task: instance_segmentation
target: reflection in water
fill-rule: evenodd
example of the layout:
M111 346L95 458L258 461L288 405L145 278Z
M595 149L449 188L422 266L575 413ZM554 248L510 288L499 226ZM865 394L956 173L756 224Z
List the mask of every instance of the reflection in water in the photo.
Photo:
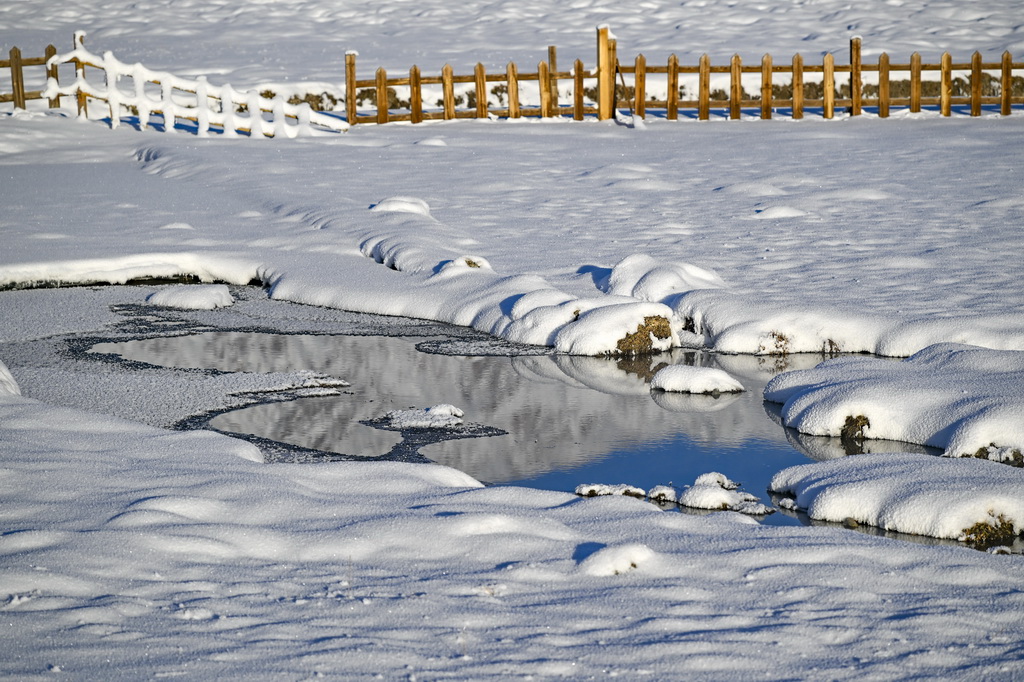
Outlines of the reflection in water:
M721 356L680 350L647 358L620 359L549 355L469 357L419 352L416 339L375 336L304 336L212 331L198 335L104 344L93 349L156 365L254 372L311 370L347 380L352 386L342 395L252 406L217 416L209 424L218 430L255 435L308 448L360 457L378 457L392 450L402 435L365 424L391 410L417 408L450 402L463 410L467 421L504 431L507 435L444 441L421 447L422 455L491 483L514 483L569 491L581 483L628 483L647 488L660 484L688 485L700 474L715 469L744 484L744 489L764 498L770 476L784 467L808 461L806 455L824 459L843 455L826 447L805 447L776 423L760 398L764 385L774 374L772 368L748 356ZM718 367L737 377L748 391L716 397L650 392L649 381L655 371L666 364L695 364ZM792 356L791 365L812 366L821 358Z

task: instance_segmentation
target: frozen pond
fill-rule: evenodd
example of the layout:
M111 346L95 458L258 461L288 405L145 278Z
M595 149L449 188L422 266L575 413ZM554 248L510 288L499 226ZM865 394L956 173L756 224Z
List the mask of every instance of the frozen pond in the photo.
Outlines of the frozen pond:
M411 452L461 470L488 484L513 484L571 492L580 483L627 483L647 489L659 484L686 485L704 472L717 471L743 484L743 489L769 502L766 489L773 474L786 466L846 455L838 440L800 437L780 427L761 395L765 383L781 369L815 365L821 357L760 358L677 351L645 358L621 359L551 355L515 355L516 348L486 349L479 356L480 348L452 338L277 334L217 331L191 335L99 344L93 350L159 366L265 373L306 369L343 379L351 384L338 395L259 404L215 415L208 426L229 433L251 435L308 449L353 458L394 458ZM393 410L417 409L445 402L464 410L466 423L481 426L479 438L433 439L429 444L403 442L403 434L367 424ZM720 367L741 381L747 392L716 397L652 392L648 384L653 373L668 363ZM798 523L778 512L766 518L767 523ZM891 444L894 449L907 449L907 444ZM292 456L310 458L308 450Z

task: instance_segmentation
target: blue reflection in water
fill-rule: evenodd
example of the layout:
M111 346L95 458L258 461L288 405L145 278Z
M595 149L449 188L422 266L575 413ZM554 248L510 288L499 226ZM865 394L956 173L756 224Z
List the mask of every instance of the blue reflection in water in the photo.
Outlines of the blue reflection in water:
M754 494L767 503L770 497L767 490L773 475L784 468L809 462L809 458L784 441L752 440L730 447L711 447L694 442L683 432L672 437L625 450L615 450L573 469L561 469L507 483L548 490L573 491L578 484L595 483L626 483L649 490L657 485L672 485L678 490L692 483L699 475L711 471L718 471L741 484L741 490ZM772 525L800 525L796 518L776 512L764 518L763 522Z

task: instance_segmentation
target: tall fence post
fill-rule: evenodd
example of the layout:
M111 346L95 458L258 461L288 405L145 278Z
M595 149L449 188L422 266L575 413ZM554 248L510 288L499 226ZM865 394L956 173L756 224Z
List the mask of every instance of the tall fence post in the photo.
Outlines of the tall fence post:
M770 54L764 54L762 61L762 71L761 76L762 80L761 87L761 119L771 119L772 115L772 58Z
M421 73L419 67L415 65L410 68L410 119L412 123L417 124L423 122L422 90L421 83Z
M976 117L981 115L982 79L982 55L976 50L972 56L971 67L971 116Z
M47 71L47 77L54 80L59 86L59 72L58 65L55 63L48 66ZM45 50L44 55L47 61L56 56L57 52L56 47L51 44ZM60 94L56 94L54 97L49 99L48 104L50 108L60 108Z
M667 91L666 116L668 120L677 120L678 116L679 88L679 68L678 57L673 53L669 58L667 67L668 71L667 77L668 85Z
M548 62L552 108L556 113L559 108L559 93L557 73L557 50L556 46L548 46Z
M851 115L856 116L861 115L862 111L862 75L861 52L861 37L852 37L850 44L850 82L851 104Z
M383 67L379 67L376 71L375 75L376 79L375 87L376 95L377 117L376 121L379 125L389 122L389 100L387 88L387 75L386 71Z
M582 60L576 59L574 63L573 119L577 121L584 121L584 66Z
M26 109L26 101L21 50L17 47L12 47L9 52L10 67L11 78L13 93L13 103L15 109Z
M878 69L879 76L878 91L878 114L880 118L886 118L889 116L890 102L890 65L888 54L884 52L879 56Z
M354 51L348 51L345 55L346 87L345 99L346 103L346 120L349 125L356 125L357 121L356 104L356 58L358 53Z
M450 64L445 64L442 70L443 108L443 116L444 120L452 120L456 118L455 109L455 101L453 75L453 69Z
M910 66L910 74L911 78L910 89L910 102L909 109L911 113L919 113L921 109L922 85L922 63L920 54L915 52L911 55Z
M541 117L549 117L552 115L551 110L551 94L549 78L549 72L547 63L542 61L538 63L538 75L540 102L540 113Z
M949 52L944 52L941 57L940 111L941 115L946 117L951 116L952 82L952 58Z
M823 59L823 116L826 120L834 118L835 94L834 59L832 53L827 53Z
M731 61L730 78L730 118L734 120L741 118L742 80L742 62L739 54L734 54Z
M699 120L708 120L710 117L710 58L705 52L701 57L699 63L698 111L698 116Z
M634 113L642 119L646 118L646 59L643 54L639 54L635 59L634 72Z
M799 120L803 118L804 99L803 66L803 57L798 53L792 58L792 80L791 85L793 106L792 104L792 119Z
M485 68L482 63L478 62L475 68L474 73L476 100L476 118L487 118L488 114L488 94L486 88L486 75Z
M1002 115L1007 116L1011 114L1012 92L1012 56L1011 52L1007 50L1002 54L1001 71L1001 106L1000 110Z
M612 37L608 26L604 25L597 28L598 119L605 120L612 118L613 114L615 91L615 67L611 43Z
M509 106L509 118L514 119L520 118L519 88L518 73L517 68L514 62L509 62L506 69L507 89L507 94Z

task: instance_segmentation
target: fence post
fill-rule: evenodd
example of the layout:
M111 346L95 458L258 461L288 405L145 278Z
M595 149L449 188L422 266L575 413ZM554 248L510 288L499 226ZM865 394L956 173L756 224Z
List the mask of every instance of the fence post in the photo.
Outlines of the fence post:
M831 53L827 53L823 59L823 118L828 119L832 119L834 115L835 99L834 58Z
M584 66L582 60L576 59L574 63L574 80L573 103L573 120L580 121L584 120Z
M971 116L976 117L981 115L982 79L982 55L976 50L972 56L971 65Z
M507 94L509 105L509 118L514 119L520 118L521 114L519 100L519 88L517 67L513 62L509 62L506 69L507 87Z
M677 120L678 116L679 89L678 74L679 65L677 56L673 53L669 58L667 68L668 68L667 81L667 111L666 116L668 120Z
M488 95L486 89L486 78L485 69L482 63L478 62L474 70L476 99L476 118L487 118L488 112Z
M379 67L375 73L375 82L377 113L377 124L383 124L389 122L389 101L387 89L387 76L386 71L383 67Z
M771 119L772 115L772 58L770 54L765 54L762 59L761 88L761 119Z
M952 59L949 51L942 54L940 63L941 69L940 111L941 115L946 117L951 116L952 76Z
M861 51L861 37L852 37L850 44L850 69L851 115L856 116L861 115L862 111L862 74Z
M731 69L730 74L731 78L730 89L730 118L734 120L739 119L741 115L742 81L742 62L739 54L734 54L731 61Z
M552 109L557 112L559 104L558 79L556 75L557 71L557 50L556 46L548 46L548 61Z
M1001 114L1005 116L1011 114L1012 80L1012 54L1007 50L1002 54L1001 85Z
M878 94L879 103L878 106L878 114L880 118L886 118L889 116L890 102L890 66L888 54L884 52L879 56L878 69L879 73Z
M413 124L421 123L423 119L421 73L419 67L415 65L410 70L410 103L411 113L410 117Z
M597 28L597 66L598 88L598 120L606 120L613 117L613 112L615 92L615 67L611 44L611 34L608 26L604 25Z
M792 119L799 120L803 118L804 99L803 84L803 57L798 53L792 58L792 82L791 86L792 94Z
M634 113L642 119L645 118L646 110L645 104L646 94L646 60L642 53L635 58L634 77Z
M710 107L710 58L705 52L701 57L699 63L699 81L698 104L698 116L699 120L708 120Z
M358 53L354 51L348 51L345 55L346 87L345 99L346 103L346 120L349 125L356 125L357 121L356 102L356 58Z
M450 64L445 64L442 70L443 108L443 114L444 120L451 120L455 118L455 102L453 76L453 70Z
M922 66L921 57L918 52L914 52L911 56L911 60L910 64L911 70L911 75L910 112L917 113L921 111L921 107L922 85L921 81L922 73Z
M547 63L542 61L538 63L538 75L540 102L540 114L542 118L551 116L551 96L548 67Z
M11 78L13 93L13 103L15 109L26 109L26 102L24 84L23 69L21 52L18 47L12 47L9 53Z
M88 118L87 101L87 96L80 87L78 87L76 97L78 116ZM81 83L85 83L85 68L84 63L77 58L73 60L75 66L76 77ZM74 49L84 48L84 33L80 32L75 32L73 39L73 43Z
M58 65L55 63L47 67L47 77L53 79L55 83L59 86L59 72ZM51 44L45 49L44 56L48 61L58 53L55 47ZM50 108L60 108L60 95L56 94L54 97L49 99L48 104Z

